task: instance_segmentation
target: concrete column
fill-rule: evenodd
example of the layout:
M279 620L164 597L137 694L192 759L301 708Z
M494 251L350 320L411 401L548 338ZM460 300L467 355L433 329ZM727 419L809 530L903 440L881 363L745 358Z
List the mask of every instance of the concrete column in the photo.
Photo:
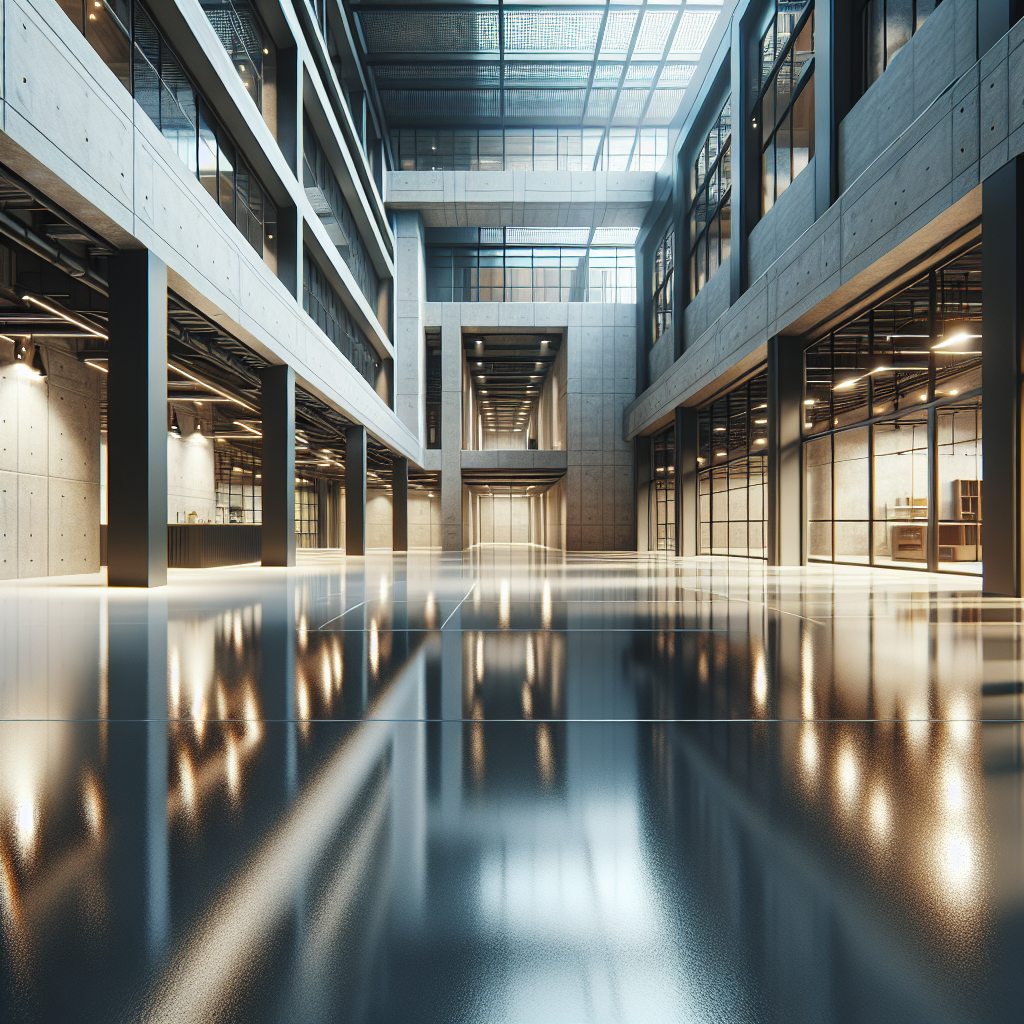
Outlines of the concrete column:
M803 409L802 348L796 339L774 336L768 340L768 471L767 548L768 564L777 566L802 564L802 533L801 500L802 478L801 419Z
M1017 156L982 183L983 287L984 291L982 357L983 401L983 476L982 529L984 590L988 593L1013 597L1021 596L1021 376L1024 321L1024 157Z
M346 555L364 556L366 552L366 537L367 449L366 428L360 424L347 427L346 436L345 474L346 504Z
M109 259L110 319L108 399L108 582L112 586L157 587L167 583L167 267L147 250L129 250Z
M393 513L393 550L397 552L404 552L408 550L408 458L396 456L393 460L392 477Z
M747 283L747 234L756 223L759 210L758 195L760 168L760 155L756 137L756 129L751 128L748 107L752 90L749 84L749 71L752 61L744 59L746 52L744 45L752 33L753 12L749 7L743 15L733 18L731 29L730 68L732 122L733 126L731 164L733 176L730 253L730 306L741 297Z
M288 365L273 365L261 371L262 448L262 565L286 567L295 565L296 550L295 519L295 394L294 371Z
M699 418L697 410L680 406L675 411L675 464L676 556L692 557L698 553L698 426Z
M463 365L461 326L458 306L454 304L443 307L442 340L442 409L441 536L443 551L462 551L464 543L463 532L463 491L461 467L462 433Z

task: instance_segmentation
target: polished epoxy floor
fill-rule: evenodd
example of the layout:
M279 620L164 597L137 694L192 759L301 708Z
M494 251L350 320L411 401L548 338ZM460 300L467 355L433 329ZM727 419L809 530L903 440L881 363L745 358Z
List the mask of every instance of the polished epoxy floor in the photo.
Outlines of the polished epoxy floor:
M635 1021L1012 1020L1024 1016L1024 761L1021 634L1024 603L981 599L977 580L894 571L819 567L773 571L747 561L567 556L499 547L448 558L429 554L345 560L329 553L301 553L298 569L172 571L170 586L151 595L106 591L92 579L0 585L0 1020L203 1021Z

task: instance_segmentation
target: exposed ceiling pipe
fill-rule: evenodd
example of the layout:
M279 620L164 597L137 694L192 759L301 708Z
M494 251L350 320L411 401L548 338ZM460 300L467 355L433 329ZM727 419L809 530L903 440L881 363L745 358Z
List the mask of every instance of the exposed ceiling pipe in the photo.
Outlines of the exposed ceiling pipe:
M12 239L40 258L45 260L104 296L110 296L106 280L92 270L80 258L63 247L58 243L41 236L6 211L0 210L0 234Z

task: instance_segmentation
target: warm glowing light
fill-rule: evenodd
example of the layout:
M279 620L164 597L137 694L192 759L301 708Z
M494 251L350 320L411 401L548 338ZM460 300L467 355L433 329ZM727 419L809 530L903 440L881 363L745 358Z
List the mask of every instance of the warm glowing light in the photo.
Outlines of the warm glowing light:
M380 653L379 646L379 638L378 627L376 619L371 619L369 647L369 657L370 667L375 677L378 674Z
M542 596L541 619L543 628L548 629L551 627L552 617L552 606L550 582L545 580Z
M499 604L499 628L508 629L510 622L510 584L508 580L502 580L500 589Z
M765 709L767 700L767 687L766 670L763 651L759 650L755 656L755 662L752 688L755 707L759 713L763 713Z
M885 791L878 785L872 792L869 801L869 820L871 829L875 837L880 839L885 837L889 831L890 821L890 814L889 801Z
M436 623L436 602L433 592L427 594L424 611L424 617L426 628L433 628Z
M538 771L542 785L546 788L550 787L554 779L555 763L550 727L547 722L537 724L536 748Z
M521 694L521 698L522 714L525 719L531 719L533 716L533 704L532 691L529 681L524 681L522 685Z
M477 634L476 653L476 669L475 673L477 682L480 683L483 681L484 671L484 644L483 633Z
M388 583L385 577L382 576L380 582L380 602L386 602L388 595Z
M808 774L814 774L818 766L818 744L816 732L814 726L804 726L800 744L801 759L805 770Z
M24 857L30 856L34 850L36 835L36 812L34 801L30 799L22 799L17 805L14 817L15 831L18 843Z
M840 796L847 810L852 809L858 794L860 779L860 773L855 753L847 743L839 753L836 765L836 781Z

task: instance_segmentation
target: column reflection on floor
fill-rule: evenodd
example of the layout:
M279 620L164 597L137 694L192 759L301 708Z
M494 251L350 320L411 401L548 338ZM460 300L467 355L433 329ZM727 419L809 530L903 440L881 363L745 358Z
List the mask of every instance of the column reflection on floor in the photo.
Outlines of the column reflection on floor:
M1024 808L1019 604L981 599L975 587L921 575L826 569L774 570L737 560L579 559L493 552L464 559L413 554L345 562L330 553L305 554L298 569L181 574L164 593L129 595L87 587L22 587L0 590L5 657L0 663L0 994L6 1019L704 1019L995 1019L1021 1003Z

